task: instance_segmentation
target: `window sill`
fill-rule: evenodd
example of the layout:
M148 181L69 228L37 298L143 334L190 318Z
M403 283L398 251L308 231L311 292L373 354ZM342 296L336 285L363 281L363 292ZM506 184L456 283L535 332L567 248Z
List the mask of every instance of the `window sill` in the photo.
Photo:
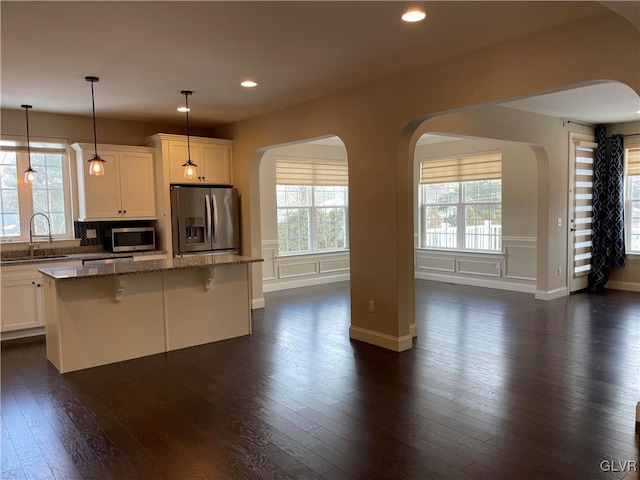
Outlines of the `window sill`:
M338 250L332 250L309 252L305 252L286 254L279 254L275 256L276 260L287 259L292 259L300 257L302 258L306 257L319 256L323 256L335 254L348 254L350 249L340 249Z
M460 255L460 254L483 255L504 256L504 252L500 251L475 250L457 249L433 248L417 247L416 251L428 252L432 252L445 254Z
M50 244L46 239L43 241L39 238L33 242L37 249L44 250L48 248L54 248L50 246L55 244L55 248L76 247L80 245L80 239L68 238L53 238L52 244ZM8 251L15 250L27 249L29 245L28 240L16 240L10 239L8 240L4 239L0 241L1 248Z

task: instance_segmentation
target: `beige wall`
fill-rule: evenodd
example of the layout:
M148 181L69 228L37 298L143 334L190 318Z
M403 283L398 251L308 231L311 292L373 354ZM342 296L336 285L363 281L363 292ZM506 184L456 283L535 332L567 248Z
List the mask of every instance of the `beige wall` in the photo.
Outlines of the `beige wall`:
M245 198L243 205L243 251L259 254L261 238L259 184L259 166L263 152L270 147L328 135L338 135L345 143L349 160L352 324L360 333L369 332L370 343L396 342L396 349L410 348L411 326L414 320L413 274L413 147L421 132L416 129L426 120L455 110L607 80L622 82L640 92L638 30L614 14L603 14L457 57L403 74L230 126L228 132L234 140L234 177ZM559 120L501 108L475 109L448 118L450 126L459 132L471 132L471 136L513 141L531 146L537 155L537 178L538 290L542 298L566 293L566 278L555 274L555 267L566 265L566 229L556 227L557 218L567 218L567 131L558 130ZM253 279L253 297L261 297L261 275L257 266ZM376 300L376 312L368 312L368 300Z

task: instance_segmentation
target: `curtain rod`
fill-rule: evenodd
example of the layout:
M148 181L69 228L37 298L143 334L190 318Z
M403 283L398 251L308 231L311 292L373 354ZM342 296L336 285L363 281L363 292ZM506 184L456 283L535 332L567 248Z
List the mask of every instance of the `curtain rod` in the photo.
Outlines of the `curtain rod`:
M574 124L583 126L591 128L594 128L594 125L591 125L573 121L567 120L568 121L563 121L563 127L567 124Z
M563 121L563 127L567 124L575 124L587 127L594 128L595 128L595 126L581 123L573 121L567 120L568 121ZM624 138L629 137L640 136L640 133L634 133L632 134L623 134L622 137ZM605 137L608 138L612 138L610 135L609 137Z

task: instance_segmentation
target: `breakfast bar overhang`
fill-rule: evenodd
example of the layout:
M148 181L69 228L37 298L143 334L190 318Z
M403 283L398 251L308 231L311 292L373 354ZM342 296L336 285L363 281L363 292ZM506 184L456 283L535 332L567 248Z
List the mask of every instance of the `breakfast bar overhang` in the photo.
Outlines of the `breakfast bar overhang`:
M44 303L47 359L62 373L251 334L251 322L249 265L262 259L235 255L198 255L178 258L74 267L47 268L39 270L44 276Z

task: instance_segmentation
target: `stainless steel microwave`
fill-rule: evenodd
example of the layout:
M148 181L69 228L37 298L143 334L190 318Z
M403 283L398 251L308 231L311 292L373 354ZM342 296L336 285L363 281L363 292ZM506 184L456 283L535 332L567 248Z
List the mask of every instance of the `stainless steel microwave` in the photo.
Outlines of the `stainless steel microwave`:
M117 252L128 252L135 251L154 250L156 245L155 236L155 231L154 227L132 227L130 228L114 228L105 231L104 246L106 251Z

